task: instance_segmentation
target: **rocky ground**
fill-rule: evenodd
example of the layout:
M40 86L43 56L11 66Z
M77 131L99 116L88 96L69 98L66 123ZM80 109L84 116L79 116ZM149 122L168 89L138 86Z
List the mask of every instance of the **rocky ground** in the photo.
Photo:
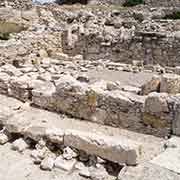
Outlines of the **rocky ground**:
M180 79L179 46L180 23L178 19L168 19L173 15L178 16L179 7L172 7L167 3L161 7L152 1L153 8L148 1L145 5L140 5L133 7L125 7L118 5L105 5L89 4L59 5L54 3L50 4L38 5L30 1L18 0L14 1L8 0L0 3L0 179L7 180L36 180L40 178L47 180L65 179L70 180L83 180L87 179L96 180L180 180L179 156L180 148Z

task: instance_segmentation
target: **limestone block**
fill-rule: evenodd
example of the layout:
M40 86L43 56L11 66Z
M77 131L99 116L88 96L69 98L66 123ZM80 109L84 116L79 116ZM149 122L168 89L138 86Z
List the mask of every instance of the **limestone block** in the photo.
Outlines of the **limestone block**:
M15 140L12 145L12 149L18 151L18 152L22 152L30 146L21 138L16 140Z
M83 132L81 132L73 130L68 130L70 131L67 131L64 137L64 144L81 150L85 151L90 154L94 154L114 162L120 163L125 163L129 165L133 165L137 164L141 157L140 152L141 144L123 137L114 138L102 136L97 136L99 135Z
M67 171L71 171L75 165L77 161L76 159L67 160L62 157L63 156L58 156L55 160L54 164L56 168L57 168Z
M2 145L8 142L9 141L9 137L4 133L0 133L0 145Z
M40 167L42 168L40 169L47 170L51 171L53 169L54 165L54 159L50 157L45 157L47 158L43 159L43 162L42 160Z
M27 101L29 97L28 82L30 82L30 77L29 77L25 75L25 76L18 77L14 77L10 79L9 86L10 89L9 94L16 98L21 100L23 101Z
M164 112L169 112L167 100L168 98L168 94L166 93L159 93L153 92L149 94L145 101L145 112L147 113L154 114Z
M160 84L161 80L159 76L155 75L154 74L153 78L142 86L142 93L140 94L145 95L147 95L152 92L159 92L160 90Z
M174 94L176 94L180 92L180 76L175 74L164 74L162 77L160 88L160 92L164 92Z

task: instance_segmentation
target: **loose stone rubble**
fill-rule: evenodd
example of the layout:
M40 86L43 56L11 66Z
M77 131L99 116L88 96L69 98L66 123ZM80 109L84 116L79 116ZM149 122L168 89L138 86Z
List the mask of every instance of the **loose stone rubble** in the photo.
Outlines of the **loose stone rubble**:
M131 2L127 0L97 1L92 0L86 1L67 1L53 2L45 4L27 0L7 0L0 3L0 136L0 175L0 179L10 179L9 173L21 171L24 163L31 168L27 174L17 173L14 180L34 180L40 178L50 180L64 179L71 180L83 180L87 179L98 180L148 180L153 179L176 180L180 179L179 171L180 133L180 87L179 40L180 24L178 18L180 3L174 0L167 1L144 0L142 4L131 7L124 7ZM2 162L9 164L10 159L6 159L2 152L7 151L8 156L12 158L16 155L21 161L21 157L25 157L26 161L13 169L5 172Z

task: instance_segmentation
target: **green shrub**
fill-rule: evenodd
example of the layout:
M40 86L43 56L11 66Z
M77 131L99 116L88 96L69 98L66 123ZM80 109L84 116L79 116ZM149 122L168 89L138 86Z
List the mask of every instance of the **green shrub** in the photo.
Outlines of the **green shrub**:
M176 12L175 12L171 14L165 16L163 19L172 19L177 20L175 19L180 19L180 11Z
M122 5L128 7L135 6L140 4L144 4L144 0L128 0Z

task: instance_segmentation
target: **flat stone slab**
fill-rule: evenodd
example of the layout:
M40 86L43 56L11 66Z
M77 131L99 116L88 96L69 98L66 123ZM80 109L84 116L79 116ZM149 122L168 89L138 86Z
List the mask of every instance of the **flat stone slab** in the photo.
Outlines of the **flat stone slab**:
M151 161L151 163L159 166L170 170L180 174L180 138L178 137L173 137L173 138L169 140L169 147L165 150L166 151L160 154L155 158Z
M167 169L154 164L148 163L143 163L145 164L141 164L136 167L128 167L123 171L119 174L118 180L178 180L180 179L180 175L171 171Z
M97 124L76 119L72 118L68 118L67 116L54 113L29 106L25 106L25 104L21 104L20 110L15 111L12 117L10 117L3 121L3 123L8 130L13 133L19 133L32 138L38 141L41 137L45 136L52 141L58 143L62 143L65 139L66 145L70 145L80 149L82 149L83 144L88 145L89 149L83 149L89 153L104 157L106 159L120 163L126 163L130 165L149 160L153 158L163 151L163 145L166 141L164 139L132 132L130 131ZM82 143L77 145L76 139ZM68 134L72 131L79 133ZM6 106L6 103L5 103L0 106ZM118 154L122 154L122 157L119 157ZM126 153L129 153L128 157ZM131 160L130 162L129 157Z
M86 132L82 132L73 130L70 130L65 133L64 139L64 143L66 146L70 146L87 152L89 154L95 154L101 157L109 160L113 162L116 162L120 164L136 165L140 160L142 155L141 152L142 144L122 136L115 137L103 136L99 136L95 134Z

